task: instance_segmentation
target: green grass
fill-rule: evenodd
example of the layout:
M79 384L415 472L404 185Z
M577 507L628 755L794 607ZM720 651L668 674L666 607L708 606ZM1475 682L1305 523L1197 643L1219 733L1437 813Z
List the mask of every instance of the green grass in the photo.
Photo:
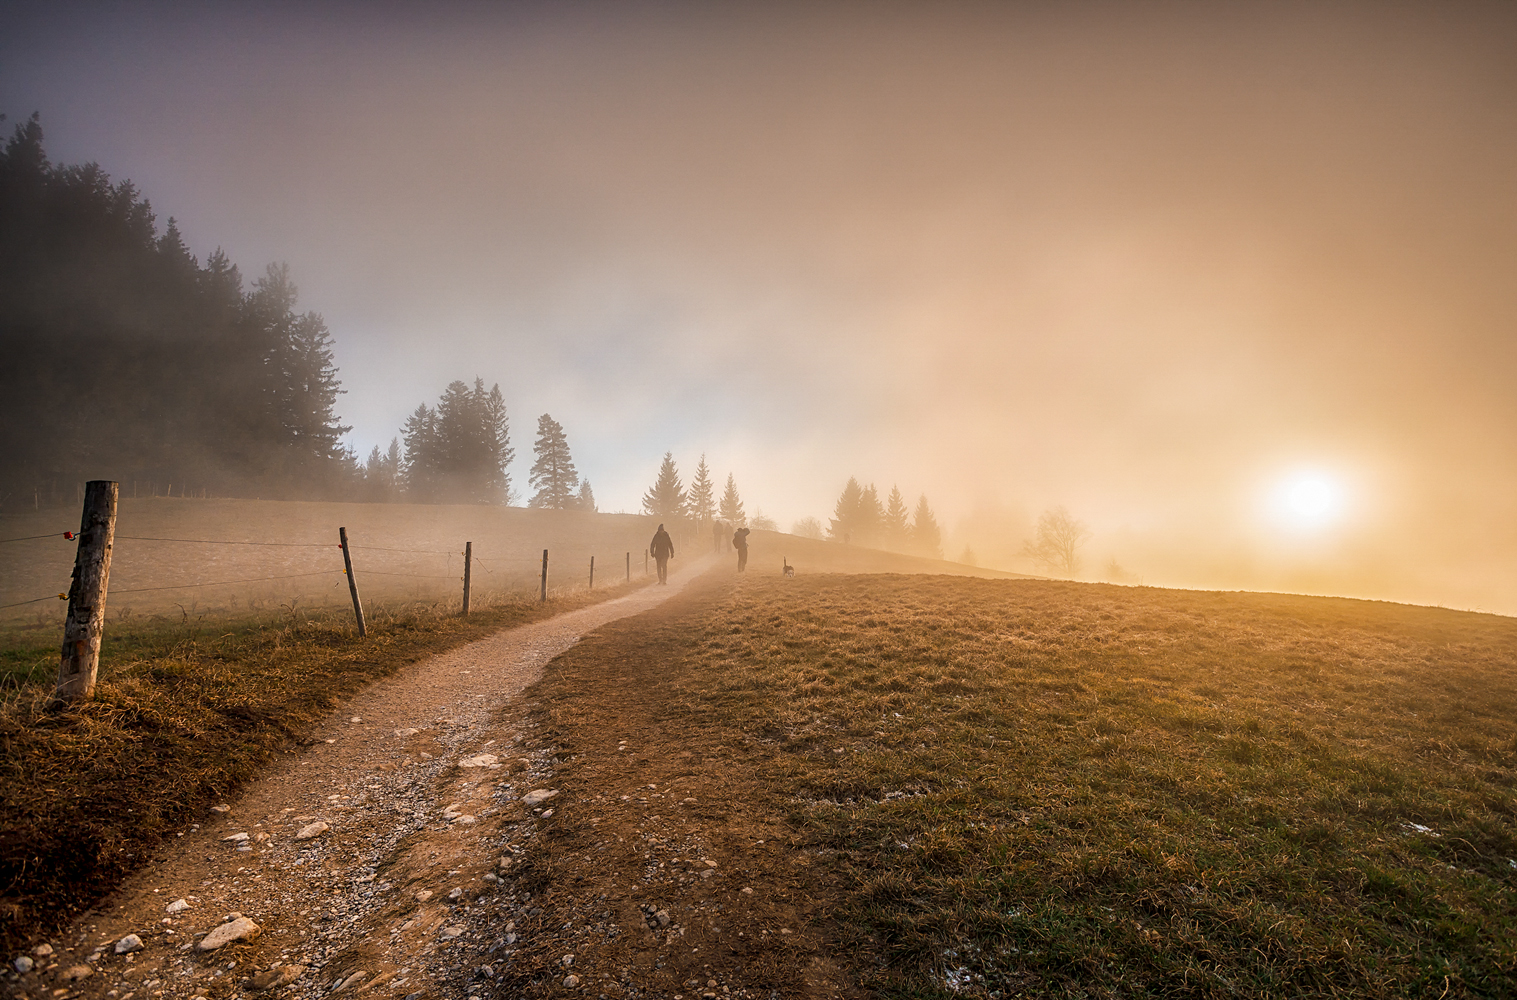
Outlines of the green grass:
M1268 595L1199 593L1041 582L881 576L747 580L691 617L691 644L673 669L675 707L706 726L738 728L776 750L775 787L810 844L832 859L847 941L862 982L886 996L1002 995L1157 996L1510 996L1517 993L1517 620L1369 602Z
M108 627L95 697L73 707L52 704L61 636L57 630L11 628L0 633L4 651L0 709L0 951L16 947L31 934L54 928L104 893L151 856L162 839L255 776L275 754L295 747L305 729L362 686L417 660L506 628L626 593L630 585L552 595L545 604L528 598L508 599L463 618L444 606L422 605L370 609L367 639L358 639L350 613L289 611L235 619L204 616L113 621Z

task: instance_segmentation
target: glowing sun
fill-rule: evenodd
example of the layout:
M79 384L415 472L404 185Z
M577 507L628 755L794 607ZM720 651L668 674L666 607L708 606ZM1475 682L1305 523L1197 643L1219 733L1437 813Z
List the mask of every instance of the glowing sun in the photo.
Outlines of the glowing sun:
M1296 475L1282 483L1276 493L1276 509L1281 519L1298 528L1316 528L1324 526L1337 519L1343 508L1343 491L1340 485L1330 477L1315 473L1306 473Z

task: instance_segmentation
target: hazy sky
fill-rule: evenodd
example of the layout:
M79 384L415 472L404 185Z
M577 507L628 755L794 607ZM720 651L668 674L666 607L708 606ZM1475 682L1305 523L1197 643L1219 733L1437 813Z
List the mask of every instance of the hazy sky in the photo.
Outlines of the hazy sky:
M1087 576L1099 577L1110 557L1149 582L1342 593L1517 612L1517 4L1431 4L644 4L444 5L0 5L0 107L13 121L40 110L51 156L133 179L201 257L221 245L250 278L282 259L335 335L355 448L387 443L409 411L457 378L500 382L510 407L523 489L537 414L557 418L604 509L634 509L668 448L688 475L700 453L780 523L828 513L847 475L929 497L962 545L1004 566L1041 508L1061 502L1092 526Z

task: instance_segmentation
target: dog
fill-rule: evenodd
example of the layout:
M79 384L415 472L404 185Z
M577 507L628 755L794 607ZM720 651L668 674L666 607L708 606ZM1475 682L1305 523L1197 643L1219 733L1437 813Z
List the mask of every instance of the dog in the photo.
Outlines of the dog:
M793 578L795 575L795 568L788 564L788 559L784 556L782 556L783 570L783 575L787 578Z

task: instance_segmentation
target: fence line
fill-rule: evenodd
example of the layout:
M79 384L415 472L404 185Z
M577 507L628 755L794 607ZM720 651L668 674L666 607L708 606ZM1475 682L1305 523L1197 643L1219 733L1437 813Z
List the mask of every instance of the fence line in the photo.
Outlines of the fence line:
M70 531L63 531L43 535L18 537L16 538L0 539L0 544L21 541L54 538L61 538L65 540L74 540L76 536L74 532Z

